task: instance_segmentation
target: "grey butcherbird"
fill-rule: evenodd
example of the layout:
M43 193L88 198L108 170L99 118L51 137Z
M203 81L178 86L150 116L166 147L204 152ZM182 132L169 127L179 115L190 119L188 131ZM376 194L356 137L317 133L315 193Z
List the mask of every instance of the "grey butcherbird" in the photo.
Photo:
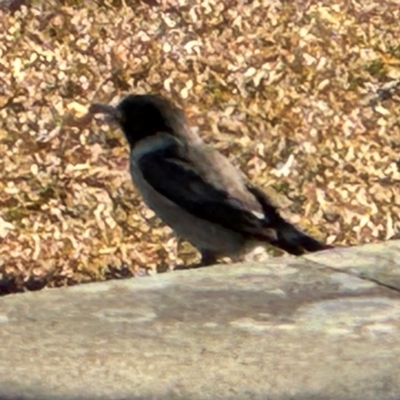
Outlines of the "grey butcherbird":
M145 95L130 95L125 98L115 107L107 105L94 104L91 108L92 113L102 112L108 114L108 119L116 122L122 130L130 146L130 172L134 183L146 203L160 219L172 228L178 236L189 241L202 253L202 265L213 264L219 256L237 257L243 255L259 244L265 242L282 249L291 254L296 255L328 249L333 247L320 242L304 233L283 219L264 193L249 182L242 172L234 167L229 160L217 151L204 143L200 137L189 127L183 111L163 97L151 94Z

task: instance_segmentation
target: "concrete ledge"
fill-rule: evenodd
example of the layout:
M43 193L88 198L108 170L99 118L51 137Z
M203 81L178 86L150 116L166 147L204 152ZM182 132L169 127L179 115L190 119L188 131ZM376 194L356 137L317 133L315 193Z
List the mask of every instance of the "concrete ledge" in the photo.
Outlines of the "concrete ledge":
M153 277L110 282L8 296L0 299L0 399L69 400L197 399L340 400L399 400L400 393L400 241L390 241L382 244L335 250L301 258L280 258L261 264L218 266L197 270L164 274Z

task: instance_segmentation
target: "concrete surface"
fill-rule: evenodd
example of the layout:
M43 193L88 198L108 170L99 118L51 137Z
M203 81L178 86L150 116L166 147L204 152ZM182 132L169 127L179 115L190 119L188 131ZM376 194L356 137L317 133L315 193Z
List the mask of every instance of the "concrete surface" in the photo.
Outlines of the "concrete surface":
M389 241L383 244L333 250L300 258L285 257L258 264L224 265L198 270L174 272L151 277L84 285L65 289L52 289L33 293L10 295L0 299L0 399L69 400L199 399L328 400L400 400L400 241Z

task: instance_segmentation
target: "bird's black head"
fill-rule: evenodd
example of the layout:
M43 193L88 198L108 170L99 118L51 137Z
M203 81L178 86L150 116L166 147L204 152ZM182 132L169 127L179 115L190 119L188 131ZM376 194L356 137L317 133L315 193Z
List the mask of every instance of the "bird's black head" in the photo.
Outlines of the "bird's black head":
M146 95L129 95L120 102L116 108L115 118L123 131L131 147L132 147L139 141L144 138L161 132L175 134L179 134L179 130L185 125L185 117L183 111L176 107L168 100L160 96L148 94Z

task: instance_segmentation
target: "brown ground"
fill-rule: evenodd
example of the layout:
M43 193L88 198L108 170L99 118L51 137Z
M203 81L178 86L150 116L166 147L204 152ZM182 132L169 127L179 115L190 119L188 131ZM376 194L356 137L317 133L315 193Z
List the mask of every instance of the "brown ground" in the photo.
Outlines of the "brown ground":
M254 182L277 192L283 213L305 230L331 243L348 245L388 239L400 229L400 9L398 0L242 1L218 0L174 1L118 2L66 1L37 1L14 12L0 11L0 212L0 293L142 274L166 269L169 264L193 262L196 252L184 245L176 259L174 237L141 202L130 182L127 170L127 148L120 132L111 130L98 118L80 126L73 126L92 102L115 102L125 93L154 91L174 97L188 112L192 124L199 127L206 140L216 146L244 169Z

